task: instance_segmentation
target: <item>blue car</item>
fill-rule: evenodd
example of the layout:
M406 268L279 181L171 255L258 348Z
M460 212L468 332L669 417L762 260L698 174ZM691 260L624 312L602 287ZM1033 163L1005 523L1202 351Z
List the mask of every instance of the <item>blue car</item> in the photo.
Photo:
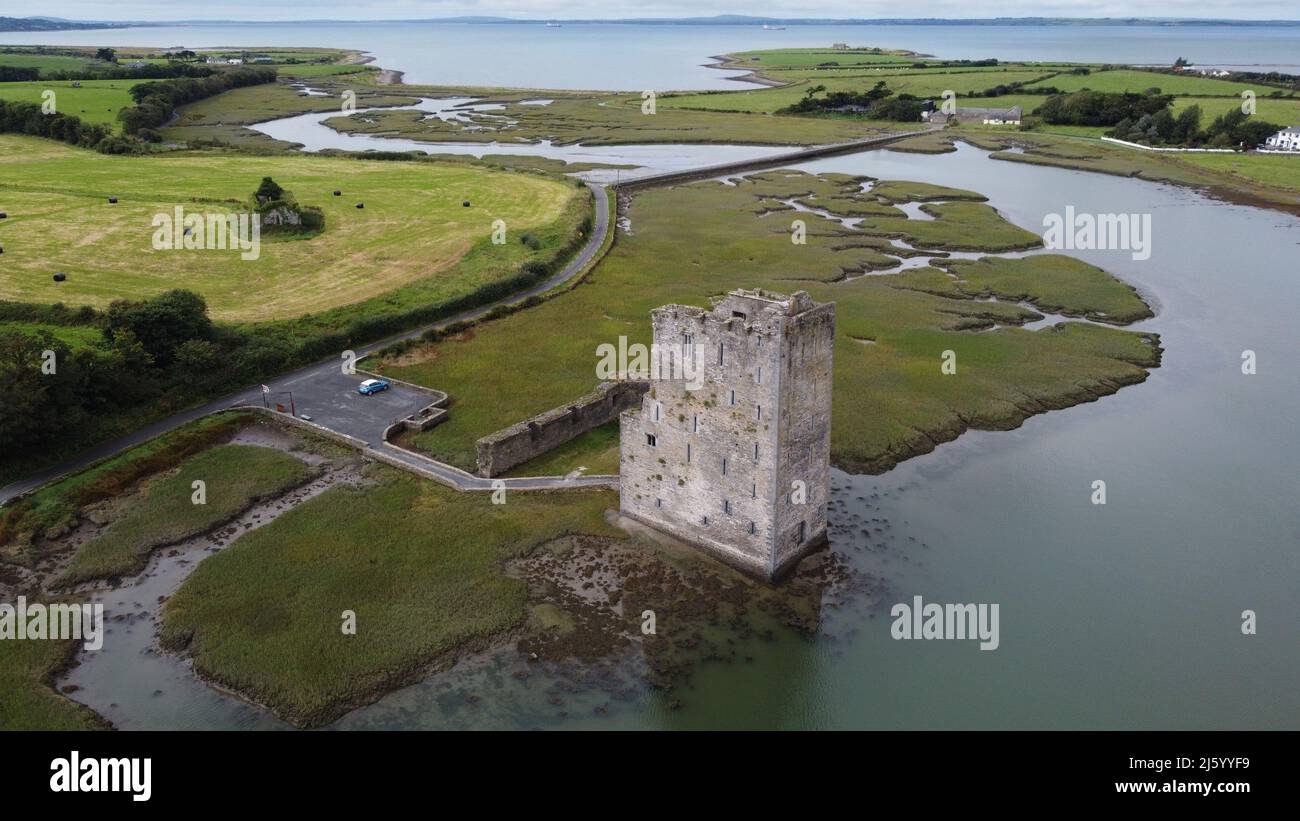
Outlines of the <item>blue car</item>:
M358 387L358 392L363 395L370 395L387 389L391 386L388 381L377 379L367 379L360 383Z

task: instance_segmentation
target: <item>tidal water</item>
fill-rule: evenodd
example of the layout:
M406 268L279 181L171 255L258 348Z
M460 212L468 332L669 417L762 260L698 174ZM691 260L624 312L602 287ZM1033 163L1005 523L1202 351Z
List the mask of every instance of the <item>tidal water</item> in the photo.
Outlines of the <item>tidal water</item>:
M238 24L203 24L78 31L0 33L0 42L11 44L47 44L201 48L288 46L349 48L368 51L381 67L404 71L407 83L564 89L659 90L736 88L735 74L705 67L710 57L736 51L772 47L829 47L833 42L914 50L946 58L1170 64L1181 55L1196 64L1300 73L1300 26L1113 26L811 25L768 31L756 25L731 26L598 24L545 27L542 23L462 24L427 22L314 22Z
M595 163L633 166L625 169L596 169L580 174L584 178L603 182L763 157L793 151L792 147L715 144L692 144L688 146L667 143L606 146L556 145L549 141L526 143L510 141L485 143L473 142L432 142L337 131L324 123L341 115L339 111L297 115L255 124L251 128L276 139L298 144L307 152L335 149L351 151L422 151L433 154L453 154L478 157L489 155L539 156L574 163ZM473 98L425 99L415 106L385 109L390 111L408 108L428 112L430 116L454 118L457 111L474 104ZM362 117L373 108L355 111L349 116Z
M966 146L951 155L927 156L875 151L811 162L799 167L978 189L1011 221L1038 232L1047 213L1151 213L1152 258L1135 262L1127 252L1071 252L1114 272L1140 289L1158 315L1134 327L1161 333L1165 362L1142 384L1089 404L1033 417L1015 432L973 432L878 477L836 474L834 496L840 524L853 515L889 520L888 550L867 550L858 530L837 525L832 546L886 585L882 611L827 611L824 633L811 640L784 633L751 649L751 663L706 663L686 691L668 696L644 690L610 706L600 694L574 694L560 718L543 677L515 680L511 652L486 656L387 696L337 722L336 728L496 727L1059 728L1300 728L1300 440L1295 419L1300 377L1294 361L1300 312L1300 220L1275 212L1217 202L1190 191L1131 179L990 160L984 152ZM701 67L709 55L763 46L818 46L834 41L907 48L952 57L1165 63L1181 55L1197 63L1300 70L1300 27L993 27L933 26L796 27L586 26L311 23L172 27L0 35L5 42L171 46L336 46L368 50L382 66L406 71L408 82L622 90L737 87L721 72ZM140 643L147 621L120 624L127 656L107 658L72 674L86 688L74 695L130 727L221 728L281 726L261 710L213 691ZM974 642L891 640L887 607L916 595L933 602L998 603L1001 647L982 653ZM657 146L655 157L625 145L597 159L666 169L721 162L699 146ZM113 596L136 614L167 591L150 587ZM311 114L285 131L327 139ZM1242 636L1241 613L1257 613L1258 635ZM1107 505L1091 504L1092 482L1107 483ZM1257 374L1240 372L1245 349L1257 356Z
M1039 231L1048 212L1151 213L1153 254L1143 262L1122 251L1072 252L1136 285L1158 314L1132 327L1161 333L1165 361L1144 383L1091 403L1034 417L1014 432L970 432L881 476L835 475L832 545L856 567L882 580L886 593L874 612L826 609L823 633L810 640L786 632L742 650L751 663L704 663L687 689L670 695L644 690L616 703L600 692L571 693L562 712L548 700L554 682L539 674L520 682L513 650L491 654L396 692L341 719L334 728L1215 728L1300 728L1300 480L1300 442L1295 421L1300 375L1294 364L1300 303L1300 220L1274 212L1217 202L1187 190L1137 180L990 160L986 153L964 145L954 154L931 156L874 151L810 162L800 168L931 182L982 191L1009 220ZM122 726L159 726L158 705L165 705L167 726L214 728L279 726L268 715L185 676L183 666L151 656L163 694L151 699L151 677L74 674L86 689L74 696L96 706L111 702ZM1001 646L989 652L968 641L900 641L890 638L889 606L920 594L927 602L998 604ZM846 522L853 516L888 520L889 534L867 540ZM1241 634L1241 613L1257 613L1258 635ZM1092 482L1106 481L1107 504L1091 504ZM1255 351L1258 373L1242 374L1242 351ZM121 668L106 658L98 669Z

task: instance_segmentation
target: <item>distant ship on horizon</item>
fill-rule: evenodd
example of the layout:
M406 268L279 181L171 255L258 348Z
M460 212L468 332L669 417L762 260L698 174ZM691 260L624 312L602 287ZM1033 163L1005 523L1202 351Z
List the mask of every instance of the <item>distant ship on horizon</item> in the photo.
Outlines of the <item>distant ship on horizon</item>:
M768 24L763 24L762 29L765 30L785 30L787 26L776 26Z
M547 27L562 27L562 24L557 22L546 22L545 25Z

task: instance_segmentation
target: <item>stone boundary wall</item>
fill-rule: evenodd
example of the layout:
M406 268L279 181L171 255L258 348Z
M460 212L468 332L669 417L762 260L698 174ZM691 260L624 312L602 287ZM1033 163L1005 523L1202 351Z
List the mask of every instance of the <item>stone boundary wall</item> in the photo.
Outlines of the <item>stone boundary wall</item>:
M555 408L479 439L476 443L478 474L484 477L494 477L599 426L618 418L622 411L639 405L643 396L649 389L649 383L644 381L603 382L595 391L561 407Z

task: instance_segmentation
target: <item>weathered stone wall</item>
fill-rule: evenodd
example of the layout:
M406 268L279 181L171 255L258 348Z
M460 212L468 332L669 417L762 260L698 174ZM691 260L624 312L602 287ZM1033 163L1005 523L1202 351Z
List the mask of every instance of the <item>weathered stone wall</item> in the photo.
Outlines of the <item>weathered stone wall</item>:
M479 439L476 444L478 472L480 476L494 477L599 426L618 418L623 411L636 405L649 386L645 381L604 382L593 392L564 406L556 408Z
M702 353L704 379L694 388L683 378L656 378L639 406L621 417L621 512L702 547L730 563L765 578L773 578L824 535L829 476L830 367L834 314L834 304L816 305L804 292L792 296L736 291L717 301L712 310L671 304L652 312L655 344L663 349ZM796 477L805 484L807 499L801 504L789 492Z

